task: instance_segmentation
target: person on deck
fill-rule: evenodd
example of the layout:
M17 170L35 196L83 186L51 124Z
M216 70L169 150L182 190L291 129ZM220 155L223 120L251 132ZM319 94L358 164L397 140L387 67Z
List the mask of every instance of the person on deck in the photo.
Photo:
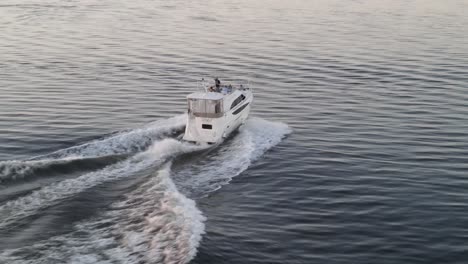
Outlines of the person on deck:
M221 82L220 81L216 76L215 80L216 92L220 92L221 90L220 91Z

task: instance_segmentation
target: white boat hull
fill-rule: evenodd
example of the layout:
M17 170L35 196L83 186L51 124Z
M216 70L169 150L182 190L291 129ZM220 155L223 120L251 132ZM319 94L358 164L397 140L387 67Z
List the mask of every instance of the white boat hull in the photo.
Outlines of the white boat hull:
M247 97L239 105L223 114L222 116L213 118L195 116L189 112L187 119L187 123L183 140L196 143L200 143L217 144L221 142L241 126L245 122L249 115L253 98L252 92L248 90L242 93Z

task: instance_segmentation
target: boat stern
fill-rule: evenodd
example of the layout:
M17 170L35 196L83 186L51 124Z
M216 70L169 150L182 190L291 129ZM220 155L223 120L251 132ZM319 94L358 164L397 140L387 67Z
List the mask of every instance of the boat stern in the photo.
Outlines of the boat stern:
M197 117L192 115L188 115L186 128L185 129L185 133L183 137L183 140L196 143L202 143L215 144L221 141L224 135L225 125L222 118L211 118Z

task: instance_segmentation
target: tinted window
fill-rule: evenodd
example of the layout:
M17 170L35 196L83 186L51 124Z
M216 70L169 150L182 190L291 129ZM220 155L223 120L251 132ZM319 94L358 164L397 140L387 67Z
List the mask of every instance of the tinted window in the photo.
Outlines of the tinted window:
M235 107L245 99L245 96L244 95L240 95L239 97L235 99L231 106L231 110L232 109Z
M245 104L233 112L234 115L237 115L238 114L250 104L248 103Z

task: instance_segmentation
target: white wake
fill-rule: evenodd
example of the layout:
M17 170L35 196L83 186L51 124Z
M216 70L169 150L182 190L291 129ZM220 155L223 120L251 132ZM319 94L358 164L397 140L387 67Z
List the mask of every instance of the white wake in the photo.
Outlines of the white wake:
M241 127L238 134L224 145L220 147L219 151L204 161L199 164L188 164L174 176L176 182L182 191L199 196L218 189L223 185L228 183L234 177L240 174L248 168L251 164L268 150L279 143L287 134L291 133L291 129L286 124L268 121L260 118L250 118L245 125Z
M34 214L39 210L55 205L64 199L79 193L85 190L103 183L129 177L138 172L151 166L156 166L163 163L176 155L206 148L206 146L196 146L178 141L174 139L164 139L161 141L157 142L147 150L136 155L124 161L109 166L101 170L85 174L76 178L68 179L46 186L30 194L8 202L0 207L0 229L12 224L17 220Z
M55 237L26 248L7 251L0 255L0 262L21 264L34 263L55 263L58 259L62 263L75 263L79 264L96 263L153 263L176 264L188 263L195 256L197 248L204 232L204 215L197 209L194 201L187 198L178 191L170 177L170 165L166 165L147 182L135 191L127 195L127 200L114 204L112 210L105 213L100 218L76 225L75 231L67 235ZM25 258L29 252L41 252L29 258Z
M96 158L115 155L126 155L140 152L146 149L156 141L168 136L177 131L181 131L185 125L186 115L182 114L168 119L159 120L146 125L144 127L117 133L108 137L65 149L60 150L49 154L39 156L26 160L22 160L0 161L0 182L10 180L22 179L34 173L35 170L53 165L65 164L71 161Z
M0 262L11 263L48 263L56 261L81 264L90 263L153 263L176 264L187 263L194 257L204 232L204 215L197 209L194 201L186 197L183 193L191 197L197 197L220 188L224 184L247 169L251 164L268 150L279 143L292 130L285 124L272 122L257 118L251 118L247 122L233 138L224 143L211 153L194 162L185 164L178 171L170 171L173 158L181 154L204 149L208 146L196 146L171 139L164 139L154 142L151 147L124 160L98 171L86 174L74 179L68 179L48 186L0 206L0 228L7 228L19 219L36 214L39 210L56 204L69 197L100 184L135 175L142 170L150 168L158 168L157 172L146 182L117 202L95 219L87 220L75 225L75 231L65 235L54 237L25 248L10 250L0 254ZM177 180L175 185L172 179Z

